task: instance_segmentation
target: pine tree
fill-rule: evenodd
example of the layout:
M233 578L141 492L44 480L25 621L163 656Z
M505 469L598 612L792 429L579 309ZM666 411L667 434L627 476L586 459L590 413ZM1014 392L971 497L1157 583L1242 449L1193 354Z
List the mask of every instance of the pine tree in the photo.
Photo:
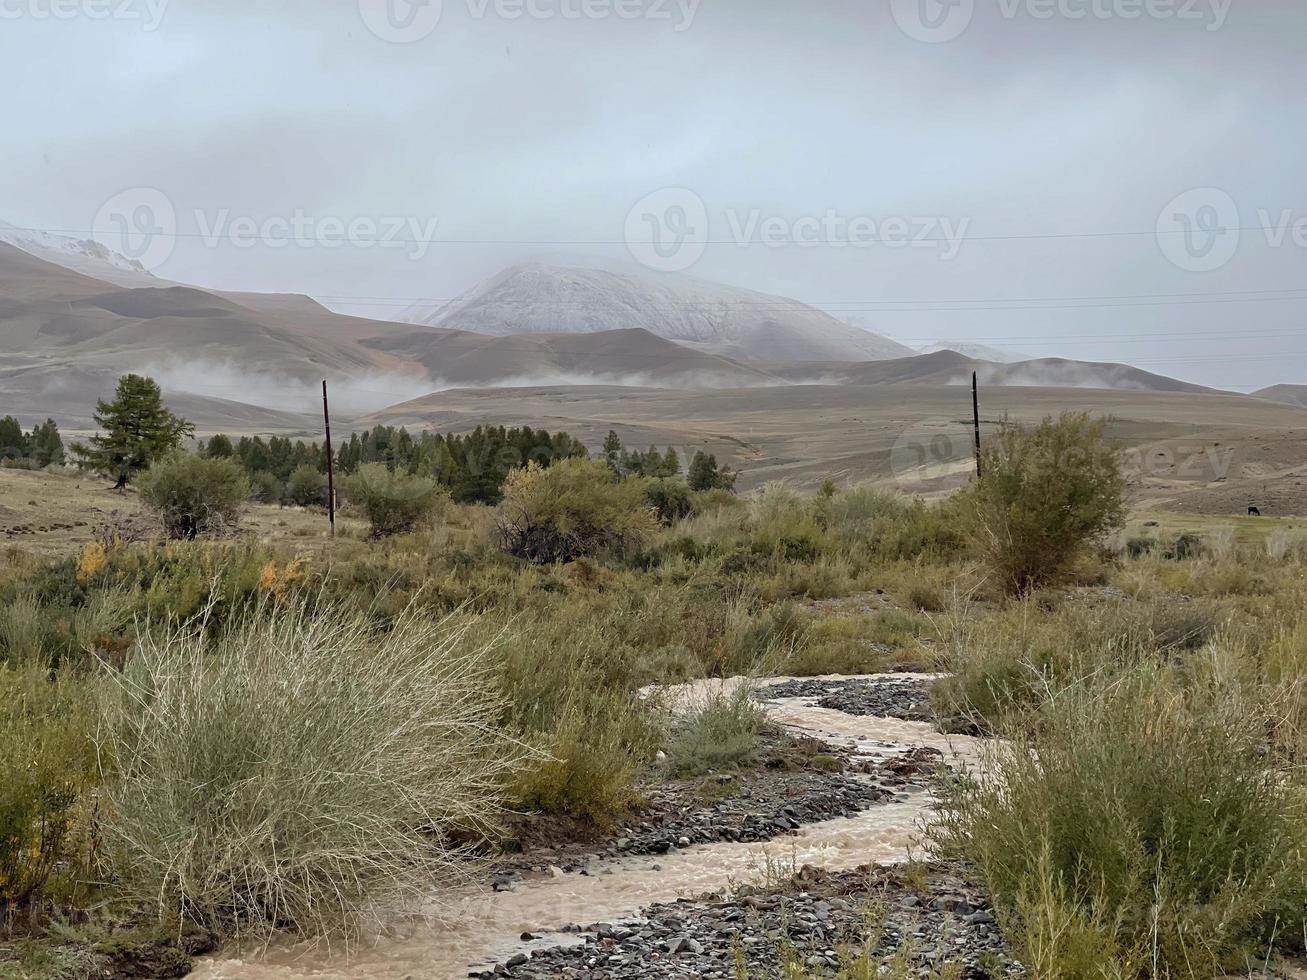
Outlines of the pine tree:
M203 450L203 455L214 458L226 458L232 456L235 451L232 443L229 437L223 434L216 434L208 440Z
M0 458L24 458L29 453L27 439L18 421L13 416L6 416L0 419Z
M688 482L691 490L699 491L717 489L734 491L737 475L727 467L719 468L715 455L697 451L692 459L688 472Z
M663 458L662 471L662 475L666 477L674 477L679 475L681 467L679 457L674 448L669 446Z
M57 425L53 419L47 419L45 423L34 427L29 438L29 455L39 467L62 464L64 460L64 449Z
M621 440L614 430L610 430L604 440L602 450L609 466L616 474L621 475L621 462L623 454L623 448Z
M72 449L82 465L117 478L116 489L124 488L133 474L148 467L153 461L178 448L184 438L193 434L194 428L191 423L176 416L164 406L159 385L150 378L129 374L119 380L113 402L99 401L94 416L97 424L104 432L91 437L88 444L75 444Z

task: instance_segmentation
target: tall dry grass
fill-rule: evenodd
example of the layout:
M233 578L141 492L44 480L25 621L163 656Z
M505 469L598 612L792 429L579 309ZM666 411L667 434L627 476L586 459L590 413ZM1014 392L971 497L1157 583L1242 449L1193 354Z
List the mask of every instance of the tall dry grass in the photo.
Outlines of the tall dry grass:
M164 921L193 922L222 934L265 934L276 927L310 935L351 933L371 916L464 871L454 834L469 827L486 831L527 753L502 724L504 709L493 682L490 643L476 620L427 622L411 608L382 632L363 617L320 605L270 607L243 618L213 636L197 624L143 630L138 646L106 701L99 739L105 776L103 833L116 893L130 904L153 908Z

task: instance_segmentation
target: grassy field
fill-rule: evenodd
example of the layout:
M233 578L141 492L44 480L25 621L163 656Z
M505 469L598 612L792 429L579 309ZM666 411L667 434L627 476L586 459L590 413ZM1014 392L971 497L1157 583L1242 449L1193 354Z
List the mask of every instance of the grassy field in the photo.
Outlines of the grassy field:
M513 482L501 508L439 504L415 531L379 540L348 510L333 541L318 510L249 505L234 534L192 541L128 540L140 500L83 477L0 469L0 852L0 902L12 943L0 946L0 977L88 978L122 936L172 949L178 935L356 934L379 902L403 902L459 874L460 847L491 848L510 812L529 814L560 833L602 833L635 807L655 780L746 759L760 726L748 703L719 705L690 722L675 722L646 686L708 676L862 673L903 666L950 674L934 691L939 715L1006 738L993 771L947 784L933 846L970 863L994 897L1006 938L1035 976L1208 976L1246 972L1256 956L1302 954L1307 883L1307 694L1307 521L1133 510L1120 530L1023 595L1011 594L978 547L966 496L923 503L872 487L843 485L811 495L773 484L742 498L715 491L688 497L688 512L660 527L599 464L579 464L567 495L550 492L546 470ZM587 553L553 565L521 558L504 526L548 512ZM57 922L75 956L21 944ZM590 527L587 512L623 504Z

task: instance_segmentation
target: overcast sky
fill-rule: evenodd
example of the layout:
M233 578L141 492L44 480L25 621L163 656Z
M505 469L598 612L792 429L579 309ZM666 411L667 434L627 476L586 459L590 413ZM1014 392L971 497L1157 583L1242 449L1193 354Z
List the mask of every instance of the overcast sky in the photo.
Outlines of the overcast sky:
M307 292L336 307L386 317L413 300L449 298L508 264L539 255L584 255L653 265L805 300L913 345L946 337L1043 355L1119 360L1202 383L1241 388L1307 380L1307 57L1307 4L1299 0L540 0L534 0L224 0L0 0L0 82L6 95L0 142L0 218L21 226L103 234L117 204L162 194L179 235L147 257L161 276L214 287ZM336 223L353 224L353 242L329 247ZM657 226L665 249L644 247Z

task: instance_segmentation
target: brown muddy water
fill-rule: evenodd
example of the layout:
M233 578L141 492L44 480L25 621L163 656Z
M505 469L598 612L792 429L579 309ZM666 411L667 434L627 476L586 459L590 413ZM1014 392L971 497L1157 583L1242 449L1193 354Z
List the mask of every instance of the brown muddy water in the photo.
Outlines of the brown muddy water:
M589 875L556 873L549 877L521 882L511 891L496 892L482 886L447 889L431 896L430 920L402 928L402 935L381 937L347 956L318 947L275 946L246 954L231 950L199 962L191 980L453 980L525 950L576 941L575 935L558 933L566 925L633 919L645 906L760 881L810 864L834 870L923 856L917 841L931 800L924 786L886 804L875 805L856 816L807 825L796 834L761 844L716 843L682 849L656 857L625 858L593 863ZM771 716L794 731L853 749L860 755L884 759L922 745L941 750L952 764L977 761L982 744L966 737L941 735L927 724L853 715L814 706L809 698L789 698L769 703ZM698 682L667 690L670 702L684 705L741 681ZM790 679L775 678L760 683L764 686ZM524 943L523 933L541 937ZM897 674L896 679L924 676Z

